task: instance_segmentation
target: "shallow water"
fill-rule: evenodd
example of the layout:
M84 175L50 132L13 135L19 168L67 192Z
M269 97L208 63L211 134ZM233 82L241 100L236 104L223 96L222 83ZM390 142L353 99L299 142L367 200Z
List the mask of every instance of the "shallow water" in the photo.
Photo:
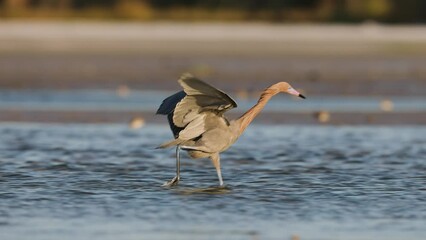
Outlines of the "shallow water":
M426 127L341 127L252 125L233 148L222 154L222 172L227 187L218 188L215 170L208 160L190 160L183 154L182 181L178 187L168 189L160 186L164 181L172 178L174 173L174 149L156 150L155 146L171 137L165 125L150 125L139 130L131 130L121 125L68 125L8 124L2 123L0 127L0 239L69 239L290 239L294 234L303 239L420 239L426 236Z
M38 90L4 91L0 91L0 110L5 110L12 109L16 110L63 111L148 111L155 112L162 100L175 92L166 91L132 91L126 96L118 96L115 91L99 90L61 91ZM307 95L309 101L304 101L298 98L291 98L282 94L275 97L269 102L264 111L285 112L302 112L317 111L320 109L336 112L379 112L383 110L380 107L381 101L387 99L392 101L392 110L398 112L426 112L426 98L417 96L413 97L409 96L394 96L390 98L366 96L317 96ZM245 111L256 103L258 98L258 94L254 94L248 99L241 99L237 98L235 93L229 94L235 98L239 107L234 111ZM282 103L285 98L285 104Z

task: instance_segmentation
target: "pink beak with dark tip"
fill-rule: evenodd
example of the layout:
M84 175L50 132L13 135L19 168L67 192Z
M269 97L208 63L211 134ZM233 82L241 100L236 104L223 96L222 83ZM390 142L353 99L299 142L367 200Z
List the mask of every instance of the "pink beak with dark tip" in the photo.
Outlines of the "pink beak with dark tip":
M289 94L300 97L301 98L306 99L306 97L301 94L293 88L289 88L287 91Z

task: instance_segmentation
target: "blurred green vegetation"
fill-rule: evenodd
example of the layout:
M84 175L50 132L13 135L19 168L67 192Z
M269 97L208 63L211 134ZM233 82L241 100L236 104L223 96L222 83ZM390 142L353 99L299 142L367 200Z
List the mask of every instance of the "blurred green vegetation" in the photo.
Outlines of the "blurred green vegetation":
M426 23L426 0L295 0L160 0L0 0L0 18L29 18L52 19L73 19L77 18L100 19L123 19L143 21L164 20L199 21L260 21L283 22L353 22L374 21L388 23Z

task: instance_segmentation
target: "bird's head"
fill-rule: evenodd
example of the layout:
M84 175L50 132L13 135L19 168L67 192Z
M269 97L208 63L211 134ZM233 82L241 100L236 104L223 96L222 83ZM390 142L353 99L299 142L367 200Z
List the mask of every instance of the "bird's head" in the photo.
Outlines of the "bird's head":
M281 92L286 93L303 98L303 99L307 98L301 94L290 85L289 83L285 82L280 82L271 86L270 88L275 90L278 92L276 93Z

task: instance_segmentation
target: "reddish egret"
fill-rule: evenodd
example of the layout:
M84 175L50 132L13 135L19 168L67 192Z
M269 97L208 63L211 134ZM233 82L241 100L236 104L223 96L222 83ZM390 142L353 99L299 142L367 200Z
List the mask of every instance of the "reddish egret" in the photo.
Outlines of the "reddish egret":
M216 169L220 185L223 186L220 164L220 153L226 150L233 144L265 106L271 97L281 92L305 98L305 97L285 82L281 82L274 84L263 91L257 103L239 118L235 120L229 121L223 114L228 110L237 107L235 101L223 92L196 78L189 74L184 74L178 81L183 88L183 90L165 99L157 110L157 114L167 115L170 127L174 135L174 139L159 146L159 148L164 148L176 146L176 176L170 181L165 183L164 186L172 186L178 184L180 177L180 150L186 150L191 158L210 158L213 164Z

